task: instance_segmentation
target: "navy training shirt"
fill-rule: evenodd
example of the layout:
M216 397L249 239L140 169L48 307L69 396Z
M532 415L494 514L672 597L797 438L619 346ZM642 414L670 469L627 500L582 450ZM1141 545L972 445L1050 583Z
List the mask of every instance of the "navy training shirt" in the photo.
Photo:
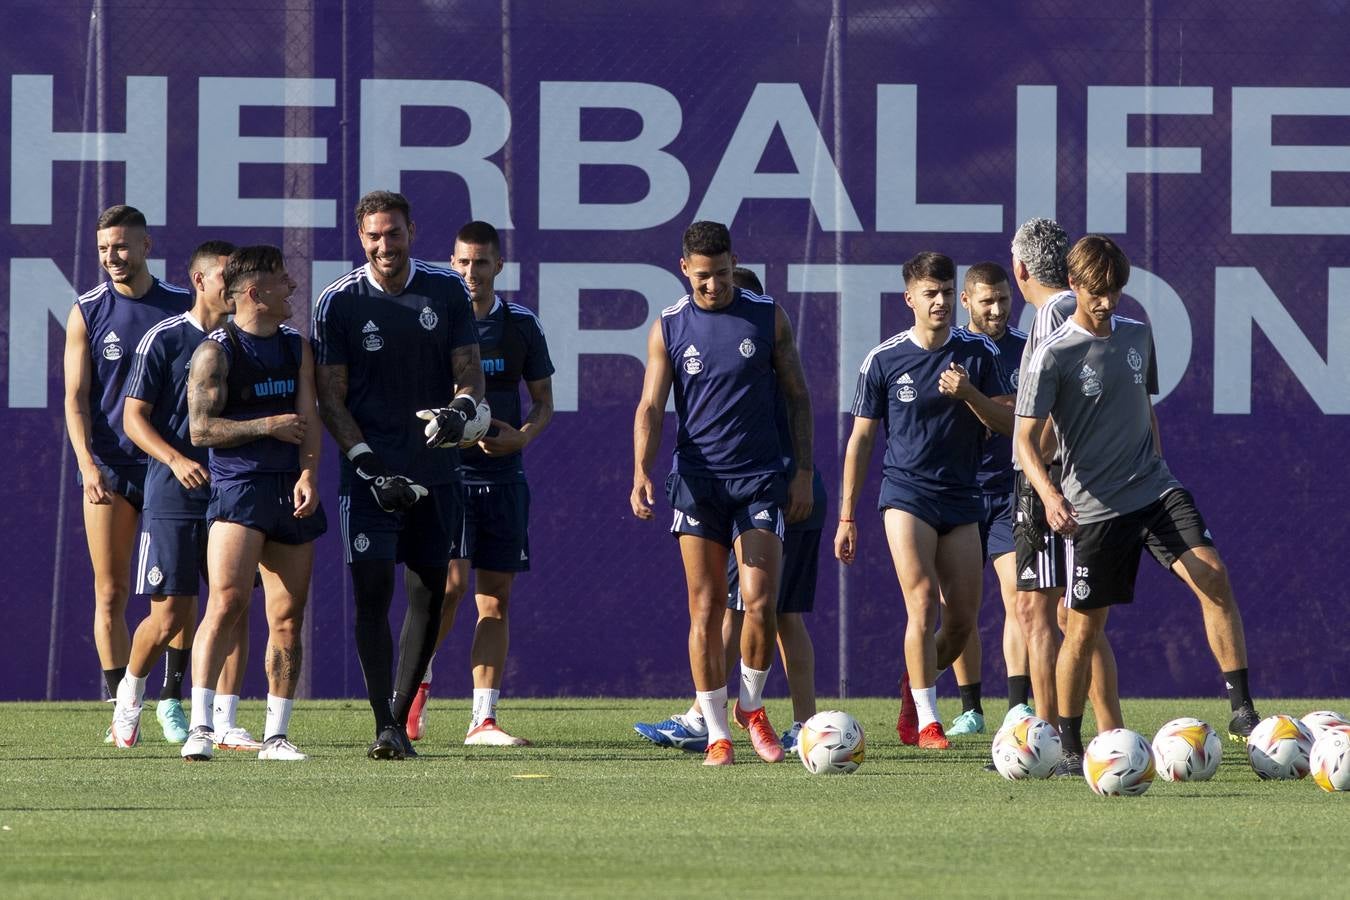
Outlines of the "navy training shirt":
M245 357L237 358L234 345L226 329L216 329L207 338L220 344L229 362L228 384L226 401L220 417L241 421L296 412L296 397L299 373L303 358L303 337L294 329L283 324L276 334L265 338L252 335L240 329L234 329ZM299 473L299 446L268 436L234 447L210 447L209 464L211 479L221 481L243 480L260 473Z
M324 289L314 307L311 341L317 365L346 365L348 374L347 406L367 442L390 471L425 485L451 483L458 479L459 452L453 448L429 448L425 446L424 421L416 417L417 410L448 406L456 393L451 351L479 341L470 298L462 278L452 270L413 259L403 292L390 295L375 284L368 265L357 268ZM349 486L354 473L345 455L341 461L342 485Z
M555 372L539 320L533 311L519 304L503 302L498 296L487 316L476 321L486 388L486 397L493 418L503 421L518 429L523 422L520 382L534 382L551 376ZM502 456L487 456L477 445L461 451L463 479L467 484L503 484L524 482L523 454L519 452Z
M700 308L688 295L661 313L661 330L673 371L673 384L678 427L673 470L680 473L728 478L783 472L786 450L781 447L776 419L778 384L773 364L776 303L770 298L737 288L733 301L717 311Z
M93 456L98 463L111 466L144 465L147 455L126 437L122 424L123 397L134 351L147 331L163 319L186 311L192 307L192 294L186 289L155 279L144 296L134 299L121 296L108 281L79 297L77 305L85 320L91 365L89 403L91 420L90 440Z
M987 431L977 480L985 494L1006 494L1012 491L1015 478L1012 463L1012 437ZM1000 338L994 342L999 351L1000 361L1012 394L1016 392L1019 381L1019 373L1024 347L1027 341L1027 333L1008 326Z
M882 476L896 484L911 486L930 493L950 493L978 500L981 491L977 479L986 428L964 402L938 392L939 377L954 362L966 368L971 383L988 397L1012 393L1000 364L996 346L985 336L954 328L943 346L928 351L914 341L910 329L896 335L869 351L861 366L852 412L856 416L882 420L887 441Z
M190 361L195 349L207 336L204 328L190 312L162 320L146 332L136 349L135 358L127 383L126 396L150 404L148 420L158 434L181 454L205 466L209 463L209 450L191 444L187 397L187 386ZM209 483L191 491L183 487L169 466L151 457L145 483L144 515L157 518L201 519L205 516L210 497Z

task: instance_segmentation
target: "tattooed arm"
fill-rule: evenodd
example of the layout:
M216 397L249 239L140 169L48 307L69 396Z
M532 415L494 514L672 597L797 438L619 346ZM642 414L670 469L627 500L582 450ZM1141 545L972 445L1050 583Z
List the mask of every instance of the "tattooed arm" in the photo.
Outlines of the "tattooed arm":
M213 340L202 341L193 355L189 370L188 397L190 436L194 446L229 448L270 436L288 443L302 444L307 420L298 415L286 414L239 421L220 417L227 398L226 378L230 365L223 348Z
M316 365L314 369L319 415L327 429L344 455L354 446L365 441L363 433L346 405L349 382L349 371L347 365Z

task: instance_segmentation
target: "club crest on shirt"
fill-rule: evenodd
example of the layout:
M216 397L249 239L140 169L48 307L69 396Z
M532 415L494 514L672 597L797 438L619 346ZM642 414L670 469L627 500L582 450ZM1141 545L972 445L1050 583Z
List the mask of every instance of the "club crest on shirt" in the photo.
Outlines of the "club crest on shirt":
M906 372L901 375L896 381L898 388L896 392L896 398L902 402L907 403L913 402L917 397L917 392L913 386L913 378Z
M690 344L682 354L684 370L690 375L696 375L703 370L703 364L699 356L699 352L695 346Z
M1132 346L1128 352L1126 358L1127 363L1134 372L1139 372L1142 368L1143 362L1141 354Z
M1020 380L1020 369L1013 369L1009 374L1010 383L1015 392L1018 387Z
M743 357L748 359L754 355L756 351L756 345L751 339L747 338L740 343L738 348L740 353Z
M425 330L429 331L434 330L439 320L437 315L429 306L423 308L418 318L419 323Z
M1083 395L1089 397L1093 397L1102 393L1102 383L1096 372L1088 365L1085 363L1079 375L1081 384L1080 385Z

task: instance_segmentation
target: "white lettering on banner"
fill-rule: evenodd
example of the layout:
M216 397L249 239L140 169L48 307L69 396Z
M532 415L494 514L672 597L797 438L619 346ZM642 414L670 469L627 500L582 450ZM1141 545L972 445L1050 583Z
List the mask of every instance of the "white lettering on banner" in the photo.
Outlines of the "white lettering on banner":
M877 84L876 89L876 230L882 232L940 232L997 233L1003 231L1003 207L999 204L950 204L918 202L917 123L918 90L915 84ZM957 122L951 122L949 127L956 128Z
M335 226L335 200L290 198L246 198L240 196L240 165L248 163L268 163L290 165L327 164L327 138L242 136L240 132L240 108L251 106L286 107L333 107L336 87L333 79L203 77L199 81L197 214L199 225L222 226L279 226L289 228L327 228Z
M1319 88L1233 87L1232 104L1231 230L1235 234L1350 234L1350 205L1302 206L1276 206L1272 197L1272 175L1277 172L1303 172L1336 173L1350 172L1350 147L1275 145L1273 137L1274 116L1350 116L1350 88Z
M1020 223L1037 216L1054 219L1056 215L1057 167L1057 88L1052 85L1019 85L1017 89L1016 158L1016 221Z
M678 136L682 123L682 110L678 99L659 86L637 82L540 82L539 225L541 229L576 230L638 230L665 224L681 212L689 196L689 176L682 162L664 149ZM628 203L588 203L581 200L581 170L583 166L622 166L636 167L645 173L650 183L646 196ZM587 108L627 109L639 114L642 124L637 136L625 141L586 141L581 138L581 110Z
M150 225L164 224L167 217L167 161L168 77L159 76L133 76L126 79L126 131L118 133L54 132L53 75L13 75L11 81L11 220L12 224L52 225L53 163L58 161L123 162L125 166L125 200L143 211Z
M499 228L513 228L509 206L509 192L504 173L487 158L504 147L511 128L510 110L500 95L487 86L471 81L400 79L368 79L361 82L360 193L381 189L399 191L402 172L451 172L461 177L468 189L470 202L469 218L492 222ZM407 107L455 108L464 111L470 123L469 133L461 143L453 146L409 146L402 143L402 112Z
M1249 267L1217 267L1215 274L1215 307L1214 412L1245 415L1251 412L1252 378L1252 325L1256 324L1322 412L1326 414L1350 414L1350 268L1330 268L1328 274L1327 331L1327 352L1325 362L1258 271ZM1272 385L1267 393L1278 398L1284 393L1273 385L1284 382L1283 373L1263 372L1262 380Z
M50 327L54 323L60 327L63 335L67 320L78 293L51 258L13 258L9 260L8 379L7 405L11 408L48 408ZM147 266L155 276L164 279L165 262L161 259L148 259Z
M757 84L694 218L732 224L745 198L807 199L821 229L828 231L863 231L863 227L800 87L795 84ZM761 173L756 171L775 130L780 128L797 171L790 173Z
M541 263L539 269L539 315L556 371L552 380L555 405L559 411L575 411L579 404L578 373L583 355L628 355L646 365L646 344L648 331L663 309L687 293L681 281L669 270L653 265L636 263L582 263ZM580 325L580 301L582 290L632 291L643 295L647 304L647 314L643 322L630 328L614 329L583 329Z
M859 367L866 354L881 341L881 299L883 294L900 294L905 290L900 265L847 265L816 264L812 265L789 265L788 270L788 288L790 292L831 293L839 296L838 408L841 413L850 410L857 382Z
M1140 86L1089 86L1087 94L1087 231L1093 232L1123 233L1127 232L1127 176L1134 173L1199 173L1201 169L1201 150L1193 147L1131 147L1128 142L1128 120L1131 115L1209 115L1212 111L1212 87Z

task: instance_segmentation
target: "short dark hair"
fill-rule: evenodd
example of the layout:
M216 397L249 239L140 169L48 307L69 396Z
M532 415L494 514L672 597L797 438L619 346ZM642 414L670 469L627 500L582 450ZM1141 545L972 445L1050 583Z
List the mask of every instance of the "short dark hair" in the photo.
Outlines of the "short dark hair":
M738 266L733 269L733 282L736 286L749 291L753 293L762 295L764 293L762 284L753 270L745 267Z
M227 296L238 292L242 282L255 279L258 275L275 273L284 269L284 257L280 248L272 245L254 245L235 249L229 256L223 272L223 279Z
M967 270L964 282L964 290L969 291L976 285L981 284L993 286L1010 281L1006 271L998 262L986 261L973 265Z
M400 193L382 190L375 190L367 193L360 198L355 208L355 219L358 231L362 228L364 220L367 216L383 212L400 211L408 223L412 222L409 201Z
M108 208L100 215L97 221L97 230L101 230L114 227L124 227L128 226L146 228L148 223L143 213L134 207L123 204L119 204Z
M697 221L690 225L684 233L682 241L682 252L685 259L695 255L712 257L731 252L731 238L727 226L721 223L706 221Z
M932 279L940 282L955 281L955 265L951 258L941 253L927 251L916 254L902 266L902 276L906 285L920 279Z
M1109 237L1099 234L1090 234L1079 239L1070 251L1067 258L1068 275L1073 284L1095 295L1102 295L1122 290L1129 280L1130 264L1122 249Z
M227 241L221 240L208 240L197 247L189 257L187 269L190 281L191 274L207 261L212 261L221 256L229 256L237 249L235 245Z
M490 246L499 257L502 249L497 229L489 223L483 221L475 220L463 225L456 234L455 241L471 245Z

